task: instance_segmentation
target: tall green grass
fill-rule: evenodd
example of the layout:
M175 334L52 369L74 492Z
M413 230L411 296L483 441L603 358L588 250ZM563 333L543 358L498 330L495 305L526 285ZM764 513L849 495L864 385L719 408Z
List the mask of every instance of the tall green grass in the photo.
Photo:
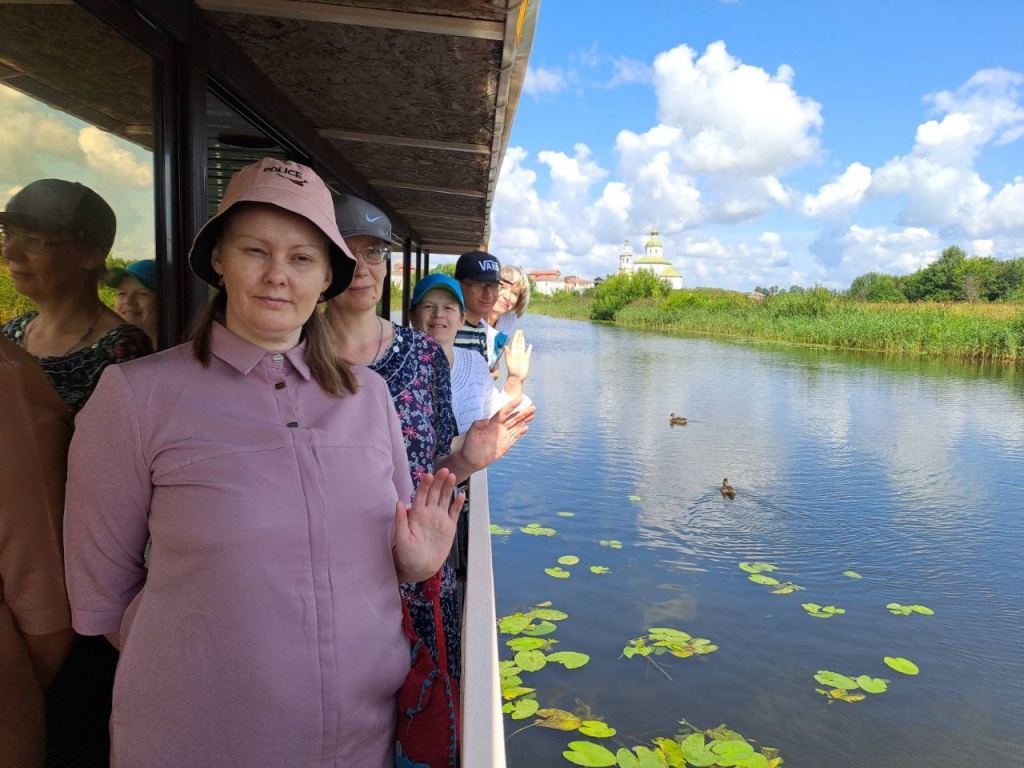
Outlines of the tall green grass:
M983 304L973 311L973 304L882 305L856 302L838 298L822 288L795 295L780 295L758 303L741 294L710 290L675 291L667 299L645 299L626 306L617 313L614 322L623 326L678 330L827 346L837 348L987 361L1024 361L1024 313L1019 306L1012 312L989 312ZM574 315L549 311L549 304L541 302L530 310L568 317L585 317L582 306L573 306Z

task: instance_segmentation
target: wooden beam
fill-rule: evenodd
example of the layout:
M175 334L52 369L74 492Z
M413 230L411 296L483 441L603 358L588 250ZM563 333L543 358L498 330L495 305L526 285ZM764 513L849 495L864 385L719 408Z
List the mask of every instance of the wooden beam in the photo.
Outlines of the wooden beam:
M433 254L448 254L457 255L481 248L483 244L478 240L474 240L457 243L440 241L438 242L424 241L421 246Z
M431 139L356 132L323 128L319 128L319 133L327 139L377 144L381 145L431 149L487 155L491 153L491 145L435 140Z
M505 22L473 19L431 14L387 11L296 0L199 0L199 5L206 10L267 16L309 21L334 23L423 33L466 37L499 41L505 38Z
M450 188L419 184L399 180L377 179L369 179L368 183L375 187L383 187L404 189L442 194L446 194L478 198L487 198L487 192L475 189L457 188Z
M478 223L481 221L481 216L476 216L448 213L418 209L402 208L395 211L405 217L434 217Z

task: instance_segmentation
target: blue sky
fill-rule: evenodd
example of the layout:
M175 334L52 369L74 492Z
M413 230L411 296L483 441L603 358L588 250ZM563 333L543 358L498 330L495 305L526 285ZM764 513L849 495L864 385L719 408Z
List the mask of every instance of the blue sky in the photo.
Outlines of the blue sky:
M822 284L839 289L863 272L907 273L925 265L950 244L999 259L1024 255L1024 3L995 0L971 2L897 0L844 3L801 0L694 0L575 3L564 0L543 0L526 84L515 119L494 207L490 248L504 261L591 277L615 271L625 237L640 251L652 225L658 225L666 254L689 284L750 290L756 285Z

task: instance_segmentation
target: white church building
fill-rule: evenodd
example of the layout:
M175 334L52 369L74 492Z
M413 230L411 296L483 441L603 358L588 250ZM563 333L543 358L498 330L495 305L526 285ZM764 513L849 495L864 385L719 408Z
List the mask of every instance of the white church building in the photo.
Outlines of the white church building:
M662 243L658 235L658 230L656 226L650 230L650 237L646 243L643 256L634 260L630 241L626 239L619 260L619 274L634 274L640 270L646 270L651 272L668 283L672 289L681 289L683 285L683 278L676 268L664 256Z

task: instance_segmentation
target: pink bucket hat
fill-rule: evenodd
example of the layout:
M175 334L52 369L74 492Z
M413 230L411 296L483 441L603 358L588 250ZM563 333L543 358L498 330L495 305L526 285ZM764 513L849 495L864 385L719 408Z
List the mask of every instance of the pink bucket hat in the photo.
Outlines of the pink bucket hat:
M306 165L272 158L265 158L236 172L230 181L219 206L217 215L207 221L194 239L189 255L190 266L196 275L211 285L218 285L219 275L214 271L211 260L213 248L220 234L225 213L233 206L242 202L256 202L270 204L304 217L323 232L331 242L330 255L333 281L324 293L325 299L333 298L347 288L353 276L356 260L338 230L332 196L322 179Z

